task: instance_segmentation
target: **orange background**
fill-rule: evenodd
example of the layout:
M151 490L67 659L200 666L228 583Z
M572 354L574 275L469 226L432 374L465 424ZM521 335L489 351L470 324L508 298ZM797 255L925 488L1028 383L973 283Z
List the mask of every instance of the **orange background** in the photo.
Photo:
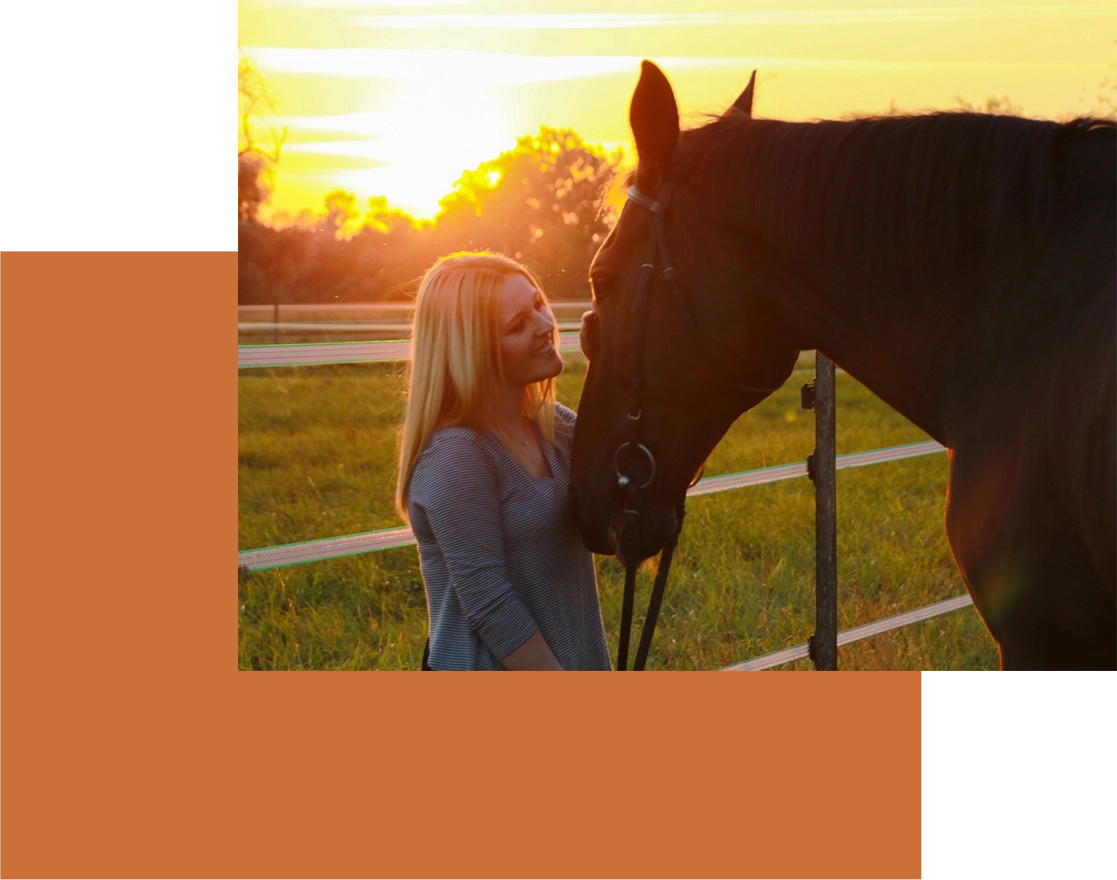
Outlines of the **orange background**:
M5 876L780 877L911 877L920 872L920 679L918 673L450 676L395 673L245 673L236 670L236 396L232 327L236 288L236 254L38 253L2 257L3 552L2 559L3 844L0 870Z

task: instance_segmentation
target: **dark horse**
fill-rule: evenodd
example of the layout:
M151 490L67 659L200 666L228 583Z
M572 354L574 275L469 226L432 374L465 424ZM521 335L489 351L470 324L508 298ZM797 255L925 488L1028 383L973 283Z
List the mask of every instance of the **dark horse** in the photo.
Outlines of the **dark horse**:
M1117 157L1114 122L1086 119L1060 123L961 112L801 123L752 118L752 84L722 117L681 134L673 89L657 66L645 61L629 112L639 158L629 201L591 266L595 310L587 331L590 358L573 445L573 479L580 529L591 551L618 553L617 453L639 428L643 490L635 555L646 559L673 539L687 484L732 421L785 382L800 350L818 349L950 451L946 527L951 548L977 608L998 644L1004 669L1114 669L1117 665L1117 346ZM647 275L639 303L633 303L641 274ZM674 270L663 273L665 251Z

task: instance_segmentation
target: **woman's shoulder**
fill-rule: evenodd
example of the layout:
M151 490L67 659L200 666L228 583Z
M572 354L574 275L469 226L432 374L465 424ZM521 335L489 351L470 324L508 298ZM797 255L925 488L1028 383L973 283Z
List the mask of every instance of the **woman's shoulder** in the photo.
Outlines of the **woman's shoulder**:
M575 411L556 401L555 406L555 425L559 424L573 426L577 417Z
M469 426L449 426L435 430L417 461L411 480L410 495L412 501L421 505L436 503L448 493L469 494L492 485L496 467L483 434Z
M475 428L468 425L441 423L435 427L427 444L428 448L434 443L447 443L452 445L464 441L475 444L479 441L482 432Z
M488 457L484 448L483 433L472 427L463 425L449 425L435 429L423 450L416 465L416 475L422 472L458 469L471 463L483 463Z

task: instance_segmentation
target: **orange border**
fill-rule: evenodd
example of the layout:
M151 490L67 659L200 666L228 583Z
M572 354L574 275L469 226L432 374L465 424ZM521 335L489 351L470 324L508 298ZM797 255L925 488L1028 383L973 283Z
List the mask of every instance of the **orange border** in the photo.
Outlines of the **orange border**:
M2 558L3 844L0 868L5 876L778 877L911 877L920 872L920 678L919 673L570 675L253 674L236 672L233 559L236 549L232 316L236 279L236 254L35 254L2 256L3 552Z

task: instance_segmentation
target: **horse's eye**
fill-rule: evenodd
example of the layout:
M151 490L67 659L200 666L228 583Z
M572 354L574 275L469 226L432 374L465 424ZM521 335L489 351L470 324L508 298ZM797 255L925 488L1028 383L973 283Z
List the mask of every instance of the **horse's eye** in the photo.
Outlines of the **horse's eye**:
M608 296L612 277L611 273L599 269L595 274L591 275L590 280L590 285L595 301L603 299Z

